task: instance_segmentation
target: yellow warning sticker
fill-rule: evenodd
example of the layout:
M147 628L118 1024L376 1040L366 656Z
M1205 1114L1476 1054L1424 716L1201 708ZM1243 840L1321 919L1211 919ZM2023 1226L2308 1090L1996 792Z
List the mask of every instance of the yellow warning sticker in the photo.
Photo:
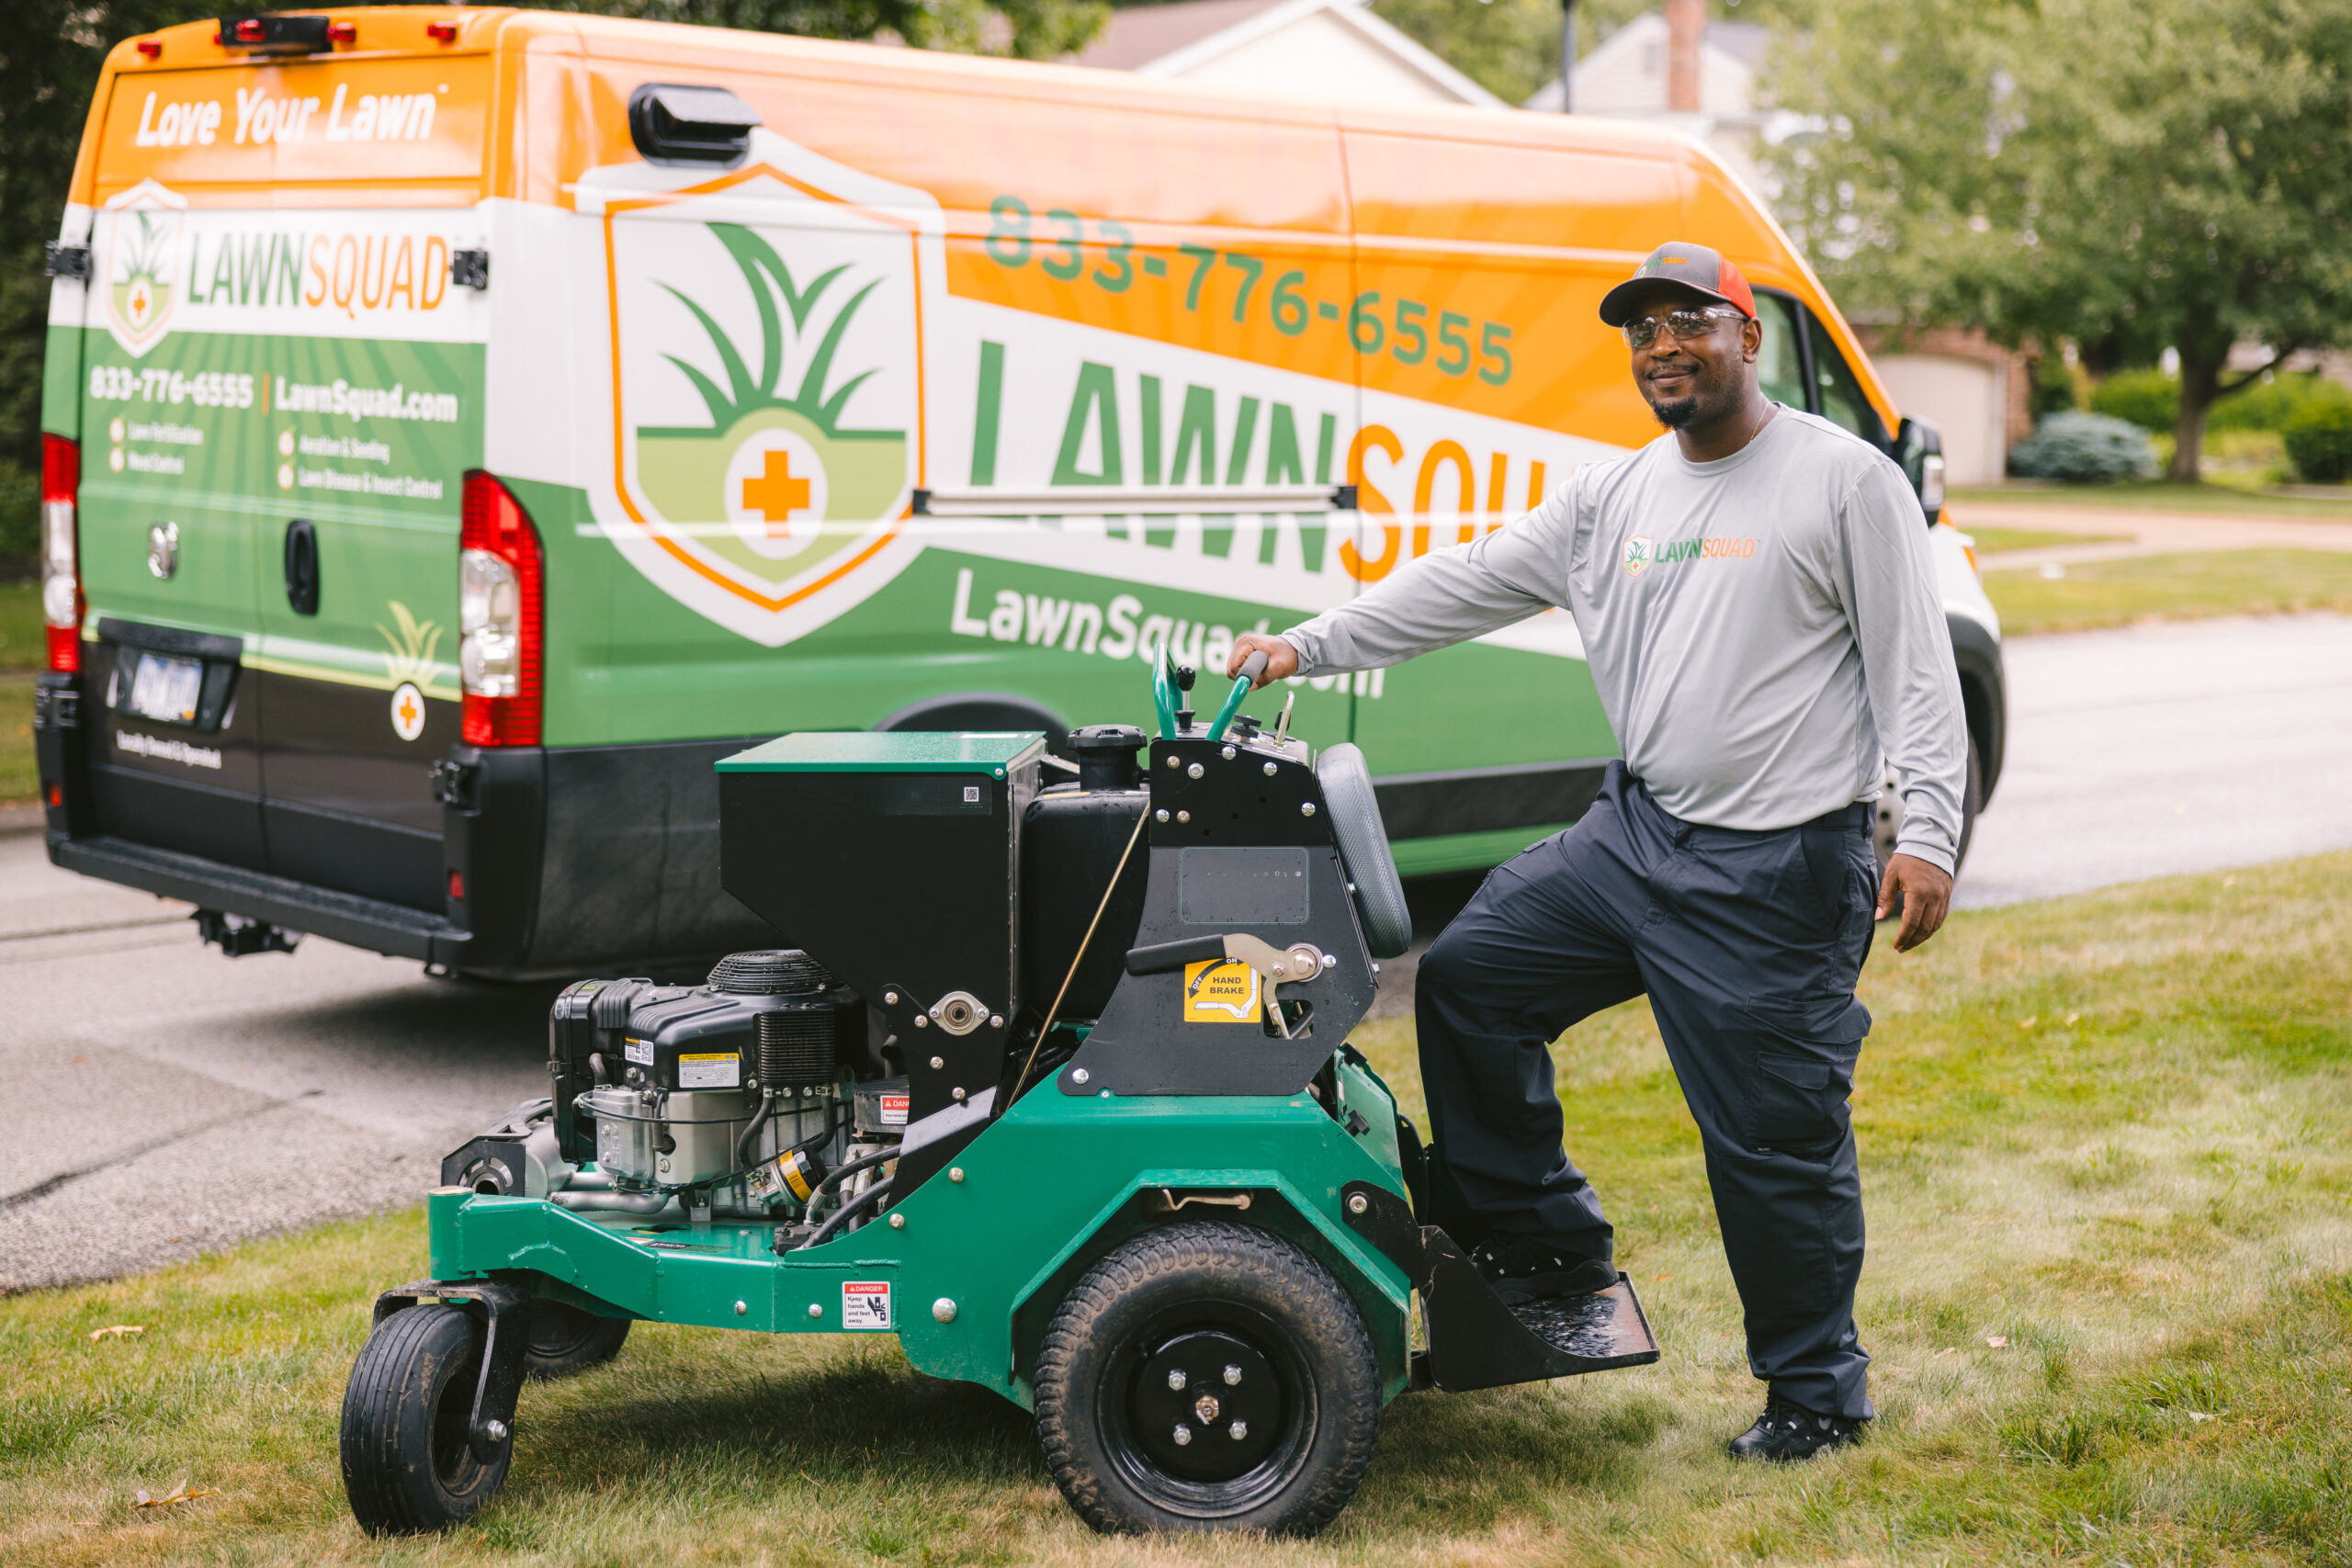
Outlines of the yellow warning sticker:
M682 1089L732 1088L740 1084L740 1055L736 1053L702 1053L698 1054L683 1054L678 1057L677 1087Z
M1223 1023L1254 1023L1260 1021L1261 1010L1261 978L1253 969L1238 959L1226 957L1189 964L1184 969L1183 1020L1187 1022Z

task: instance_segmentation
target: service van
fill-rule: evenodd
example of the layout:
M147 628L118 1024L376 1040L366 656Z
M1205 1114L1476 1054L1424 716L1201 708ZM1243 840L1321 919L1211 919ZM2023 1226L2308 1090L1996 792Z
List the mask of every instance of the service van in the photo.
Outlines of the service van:
M1527 510L1576 466L1657 434L1598 297L1664 238L1719 246L1757 286L1770 394L1860 433L1905 465L1935 536L1983 799L2000 772L2003 702L1996 621L1941 510L1936 434L1895 409L1820 285L1756 200L1697 143L1656 130L1506 110L1390 112L1223 95L1105 72L537 11L414 7L229 17L122 40L104 67L55 246L43 416L48 650L36 728L55 863L190 902L232 953L310 932L448 970L507 977L687 961L767 936L718 884L714 761L756 738L808 729L1062 727L1136 706L1138 660L1219 668L1237 633L1286 626ZM1395 668L1294 682L1293 730L1363 748L1406 874L1490 865L1581 813L1615 744L1566 612Z

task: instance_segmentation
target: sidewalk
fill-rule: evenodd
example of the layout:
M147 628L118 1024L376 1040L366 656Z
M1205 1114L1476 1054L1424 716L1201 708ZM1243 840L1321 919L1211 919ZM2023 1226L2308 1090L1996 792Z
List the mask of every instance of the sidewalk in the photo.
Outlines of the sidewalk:
M2300 520L2247 516L2208 515L1972 502L1951 504L1950 518L1963 533L1979 526L2095 536L2129 536L2131 539L1978 554L1979 567L1985 570L2032 569L2046 564L2074 564L2158 555L2283 547L2352 552L2352 521Z

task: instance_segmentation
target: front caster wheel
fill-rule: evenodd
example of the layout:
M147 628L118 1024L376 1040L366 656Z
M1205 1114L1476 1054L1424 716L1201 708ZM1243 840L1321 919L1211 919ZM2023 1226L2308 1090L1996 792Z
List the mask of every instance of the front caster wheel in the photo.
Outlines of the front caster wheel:
M341 1418L341 1466L349 1502L357 1522L370 1534L419 1533L447 1529L475 1515L503 1485L513 1454L511 1430L496 1444L487 1462L475 1455L467 1434L483 1353L483 1330L467 1311L445 1304L401 1309L377 1325L364 1346L349 1379Z
M528 1308L526 1371L530 1377L545 1380L561 1379L588 1370L617 1357L630 1329L629 1319L604 1317L558 1301L540 1299Z
M1103 1533L1245 1529L1299 1536L1315 1534L1339 1514L1363 1479L1378 1433L1381 1381L1376 1355L1363 1321L1345 1291L1323 1267L1286 1240L1238 1224L1194 1221L1152 1230L1111 1252L1084 1275L1056 1311L1045 1335L1035 1382L1037 1427L1053 1478L1080 1517Z

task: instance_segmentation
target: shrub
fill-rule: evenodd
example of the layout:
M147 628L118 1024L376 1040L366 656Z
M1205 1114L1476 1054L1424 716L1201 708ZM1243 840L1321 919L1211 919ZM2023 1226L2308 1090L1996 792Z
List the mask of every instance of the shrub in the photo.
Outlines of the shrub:
M2168 432L2176 428L2179 409L2179 385L2177 378L2154 369L2118 371L2099 382L2089 396L2090 412L2130 423L2150 432Z
M2046 417L2030 436L2011 450L2009 471L2018 477L2076 483L2104 483L2133 479L2153 479L2157 471L2156 456L2146 431L2136 423L2098 413L2062 412Z
M2302 479L2312 483L2341 483L2352 479L2352 398L2342 400L2312 400L2289 421L2282 434L2287 455Z
M2057 351L2046 351L2029 360L2029 408L2036 420L2052 413L2076 411L2082 406L2075 370Z
M2212 408L2209 420L2210 431L2251 430L2282 432L2294 417L2314 404L2334 403L2352 405L2352 390L2315 373L2276 376L2245 389L2224 397Z

